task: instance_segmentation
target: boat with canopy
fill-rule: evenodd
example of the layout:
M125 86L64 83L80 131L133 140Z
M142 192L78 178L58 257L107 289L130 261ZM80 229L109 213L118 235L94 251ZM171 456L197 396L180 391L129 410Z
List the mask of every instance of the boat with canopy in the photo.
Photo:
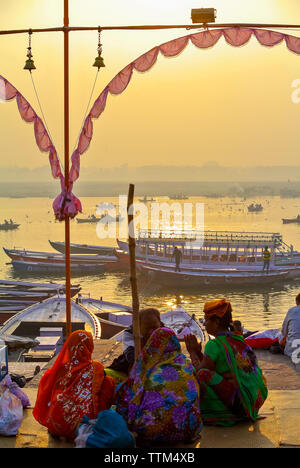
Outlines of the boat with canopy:
M177 283L181 281L197 284L204 282L204 284L224 284L230 282L243 284L261 282L268 283L274 281L300 277L300 253L293 250L293 247L286 244L279 233L255 232L209 231L200 232L192 231L165 230L153 231L141 230L136 241L136 248L137 264L139 269L150 276L161 280ZM271 261L268 276L263 270L263 251L267 245L271 253ZM116 252L120 259L127 256L128 247L126 242L118 241L119 248ZM175 271L175 264L173 258L173 253L176 246L182 254L180 266L180 271Z

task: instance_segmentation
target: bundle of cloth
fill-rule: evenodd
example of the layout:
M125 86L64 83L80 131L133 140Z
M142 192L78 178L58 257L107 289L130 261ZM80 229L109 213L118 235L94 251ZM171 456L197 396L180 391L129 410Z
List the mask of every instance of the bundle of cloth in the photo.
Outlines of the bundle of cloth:
M260 332L257 332L251 335L245 339L245 342L253 349L268 349L273 345L277 343L282 341L282 335L279 329L267 329Z

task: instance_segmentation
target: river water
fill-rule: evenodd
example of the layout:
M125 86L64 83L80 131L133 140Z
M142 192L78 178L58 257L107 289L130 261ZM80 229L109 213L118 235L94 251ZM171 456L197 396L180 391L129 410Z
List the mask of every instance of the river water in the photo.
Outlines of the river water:
M225 297L232 302L234 318L242 320L245 327L252 330L280 327L288 309L294 305L295 297L300 291L300 279L281 286L262 286L233 290L229 288L225 290L212 290L208 288L200 293L196 290L163 288L158 284L150 283L139 277L138 284L141 306L155 306L162 312L167 311L176 302L176 297L181 296L185 308L190 314L195 313L198 318L203 316L202 310L205 301L216 298ZM282 218L296 217L300 211L300 198L285 199L276 196L272 197L258 197L246 200L238 198L218 198L192 197L187 201L193 204L204 203L204 213L205 229L218 230L263 232L279 232L288 245L292 244L295 250L300 250L300 225L294 224L282 225ZM22 226L17 230L10 232L0 231L0 246L10 248L23 248L30 250L54 252L48 241L64 241L64 224L55 221L52 209L52 198L0 198L0 222L11 218ZM107 273L102 276L87 276L72 278L72 282L81 284L82 292L96 298L131 305L131 291L128 273ZM74 219L71 223L71 242L87 244L116 246L116 238L98 239L95 224L78 224ZM58 276L35 276L25 277L15 273L6 254L0 249L0 278L33 281L56 281L63 282L63 278ZM89 197L81 199L84 210L83 217L96 213L96 205L102 202L119 204L118 198L103 198ZM247 207L251 202L263 204L264 210L260 213L248 213ZM168 199L162 197L155 199L159 202L168 202Z

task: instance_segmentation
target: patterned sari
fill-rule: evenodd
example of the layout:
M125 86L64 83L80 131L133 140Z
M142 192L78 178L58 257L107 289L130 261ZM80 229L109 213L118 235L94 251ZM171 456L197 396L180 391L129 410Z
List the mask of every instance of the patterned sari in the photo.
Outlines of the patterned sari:
M138 360L134 365L126 382L120 385L117 392L116 405L117 412L123 416L130 430L136 433L141 440L149 441L174 443L182 441L192 441L200 432L203 426L201 422L197 381L193 374L193 368L191 363L181 351L180 343L172 330L165 328L160 328L153 333L144 347Z
M115 389L114 379L105 375L103 365L99 362L93 361L91 357L94 348L92 335L85 331L76 331L69 336L65 343L52 368L46 371L40 382L35 406L33 412L34 417L41 425L46 426L52 434L74 439L76 430L84 415L94 420L100 411L110 408L114 401Z
M216 367L215 372L208 369L201 369L196 373L200 388L201 401L200 402L202 416L204 423L209 424L225 426L231 426L240 421L247 420L255 421L258 417L258 412L267 398L268 392L264 378L259 366L254 352L245 342L241 334L237 333L226 332L218 334L216 338L210 341L206 344L204 354L214 362Z

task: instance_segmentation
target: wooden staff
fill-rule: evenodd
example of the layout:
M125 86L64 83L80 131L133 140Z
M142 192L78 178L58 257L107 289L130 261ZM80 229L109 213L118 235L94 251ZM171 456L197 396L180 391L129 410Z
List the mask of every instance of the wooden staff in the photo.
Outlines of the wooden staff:
M129 187L127 207L128 221L128 239L129 245L130 267L130 278L132 294L132 302L133 318L132 322L133 328L134 345L135 349L135 361L139 357L141 350L140 332L139 311L139 301L137 285L136 270L135 243L134 223L133 216L134 187L134 185L130 183Z

